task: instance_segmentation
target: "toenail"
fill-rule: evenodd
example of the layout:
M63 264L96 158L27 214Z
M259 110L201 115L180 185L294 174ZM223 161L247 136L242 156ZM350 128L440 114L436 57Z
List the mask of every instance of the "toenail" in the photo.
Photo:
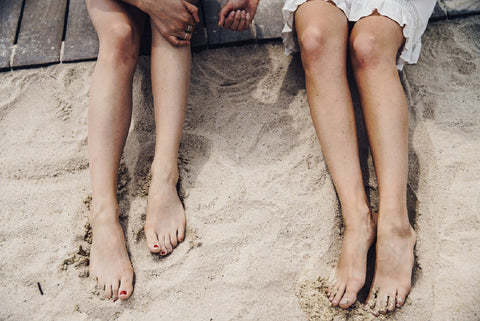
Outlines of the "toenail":
M127 295L127 292L126 291L122 291L121 290L120 295Z
M333 300L332 303L334 304L338 304L338 301L337 300Z
M343 305L344 305L349 303L349 299L345 298L339 303Z
M152 247L157 248L158 248L160 247L156 244Z
M165 255L166 253L166 252L162 250L160 253L161 255Z

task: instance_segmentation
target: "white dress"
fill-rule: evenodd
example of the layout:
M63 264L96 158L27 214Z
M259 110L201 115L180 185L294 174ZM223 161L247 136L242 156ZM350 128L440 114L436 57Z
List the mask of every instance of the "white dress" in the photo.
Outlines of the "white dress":
M357 21L361 18L371 15L376 9L380 14L389 18L397 22L402 28L405 41L404 46L397 60L397 67L400 71L406 63L416 63L419 57L421 45L421 37L425 30L429 19L435 6L436 0L325 0L333 3L344 12L348 20L353 22ZM307 0L286 0L282 11L285 24L281 34L285 47L285 53L290 54L298 50L298 45L294 25L294 18L296 9Z

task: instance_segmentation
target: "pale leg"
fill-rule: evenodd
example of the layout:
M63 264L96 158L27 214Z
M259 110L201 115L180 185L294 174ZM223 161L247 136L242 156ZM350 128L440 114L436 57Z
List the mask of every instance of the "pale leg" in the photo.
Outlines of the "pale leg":
M348 29L347 20L342 11L330 3L314 0L305 3L299 7L296 13L296 26L306 78L306 88L312 119L329 169L340 200L345 227L341 253L336 269L335 278L328 294L332 304L347 308L356 301L357 293L364 285L366 273L366 263L368 250L374 239L374 223L370 213L363 183L359 159L353 105L346 75L346 64Z
M177 158L184 120L191 73L191 52L189 46L175 47L165 40L152 23L152 47L151 60L152 86L155 109L156 137L155 154L151 169L152 177L149 192L147 214L145 229L148 248L154 253L159 253L163 255L169 254L176 245L184 240L185 226L185 213L176 189L178 178Z
M377 229L376 260L374 279L368 302L374 309L375 314L391 311L403 304L411 286L411 277L414 260L413 251L415 243L415 234L409 222L406 203L406 197L408 162L408 105L395 65L396 55L403 42L402 30L397 23L383 16L374 15L360 20L355 25L350 38L351 54L355 77L360 94L366 125L377 176L379 192L379 209Z
M92 246L90 256L90 274L98 279L99 283L105 288L105 297L114 299L127 299L133 292L133 270L126 250L123 232L118 220L119 210L116 196L118 171L121 154L125 143L130 122L132 103L132 80L138 56L140 36L143 25L143 18L139 11L113 0L88 0L87 5L90 16L100 38L100 50L91 85L88 119L88 143L92 193L92 203L89 218L93 234Z

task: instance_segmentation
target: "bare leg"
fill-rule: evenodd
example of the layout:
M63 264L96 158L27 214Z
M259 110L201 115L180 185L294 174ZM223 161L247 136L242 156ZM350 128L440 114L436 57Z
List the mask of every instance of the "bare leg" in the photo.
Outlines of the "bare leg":
M124 146L131 118L132 80L138 56L140 35L143 27L143 16L136 10L113 0L87 0L88 11L99 36L100 48L97 64L93 75L90 93L90 105L88 117L88 140L92 195L92 204L89 218L93 233L93 238L90 259L90 274L98 279L99 283L105 287L105 297L114 299L127 299L132 293L133 270L127 254L123 232L118 220L119 210L116 196L118 171L121 154Z
M145 232L147 240L147 245L151 252L163 255L170 253L175 246L184 239L185 223L185 215L183 207L176 190L176 185L178 178L177 157L185 114L191 69L191 54L189 46L181 47L175 47L165 40L152 23L152 45L151 62L152 84L155 109L156 137L155 154L151 169L152 179L149 191L147 214L145 226Z
M351 55L356 80L359 90L367 129L375 165L379 189L379 210L377 230L376 262L374 279L368 302L374 309L375 314L391 311L403 304L411 286L411 274L414 261L413 250L415 243L415 234L409 223L406 202L407 173L408 169L408 105L395 65L396 55L403 42L401 27L394 21L380 15L374 15L363 19L355 24L350 40Z
M341 254L337 265L334 283L328 294L333 305L347 308L356 301L357 293L364 285L366 273L366 262L368 250L374 239L375 228L370 212L363 184L359 160L353 105L346 75L346 63L348 28L347 21L342 11L330 3L314 0L301 4L296 13L296 26L306 78L306 86L312 119L318 136L341 203L343 217L345 225L345 230Z

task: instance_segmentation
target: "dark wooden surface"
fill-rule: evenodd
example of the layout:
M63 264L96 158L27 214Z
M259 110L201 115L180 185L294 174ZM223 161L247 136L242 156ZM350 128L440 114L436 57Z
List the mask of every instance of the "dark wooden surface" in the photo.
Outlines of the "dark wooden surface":
M60 62L60 51L61 47L67 0L26 0L15 54L13 58L13 67L22 66L29 66L41 64L47 64Z
M98 52L98 38L87 13L84 0L0 0L0 70L57 63L95 59ZM191 43L193 49L198 49L265 39L279 38L283 25L281 9L285 0L261 0L251 29L240 32L234 32L218 27L218 13L227 0L204 0L199 4L201 21L196 27ZM480 0L439 0L432 16L435 20L472 15L480 15ZM142 54L148 54L150 38L146 31L142 44ZM22 5L25 1L24 11L22 16ZM18 39L14 38L19 29ZM64 50L61 57L62 41ZM13 59L13 65L9 64ZM64 26L66 20L68 25Z
M0 0L0 68L5 68L9 67L11 54L12 54L12 47L13 49L16 34L17 26L20 20L20 16L22 7L22 1L4 0Z
M65 38L64 49L63 62L69 62L81 60L93 59L97 57L99 45L98 42L98 38L95 30L88 15L85 0L70 0Z
M205 15L205 23L207 31L208 44L212 46L217 46L223 44L241 42L252 40L254 39L252 35L250 30L245 30L241 32L235 32L218 26L218 14L220 10L226 2L226 0L203 0L202 2Z

